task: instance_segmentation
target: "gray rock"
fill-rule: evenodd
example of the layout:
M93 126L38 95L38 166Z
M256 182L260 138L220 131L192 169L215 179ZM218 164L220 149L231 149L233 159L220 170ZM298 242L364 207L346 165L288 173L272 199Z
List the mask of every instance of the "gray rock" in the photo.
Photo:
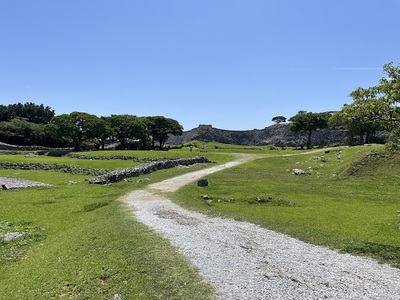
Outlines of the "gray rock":
M296 175L304 175L305 173L303 170L299 169L293 169L292 172Z
M198 182L198 186L203 187L209 186L208 185L208 180L206 179L200 179Z
M14 240L14 239L19 238L23 236L21 233L17 232L9 232L11 233L7 233L1 238L5 241L8 242Z

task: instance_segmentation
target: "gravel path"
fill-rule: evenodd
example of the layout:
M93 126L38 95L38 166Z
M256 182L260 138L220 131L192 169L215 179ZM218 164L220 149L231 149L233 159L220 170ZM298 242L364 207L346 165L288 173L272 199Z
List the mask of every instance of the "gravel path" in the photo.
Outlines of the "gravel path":
M135 215L137 219L155 230L168 239L198 268L201 275L216 288L218 299L378 299L400 299L400 270L386 265L377 264L374 260L343 254L324 248L308 244L279 233L264 229L252 224L228 219L214 218L186 210L176 205L166 198L143 190L131 192L124 200L127 204L135 208ZM200 178L221 168L214 169L208 169L180 176L178 180L171 180L151 185L150 188L162 191L173 191L177 187ZM245 158L233 165L244 162ZM224 166L231 167L232 163Z

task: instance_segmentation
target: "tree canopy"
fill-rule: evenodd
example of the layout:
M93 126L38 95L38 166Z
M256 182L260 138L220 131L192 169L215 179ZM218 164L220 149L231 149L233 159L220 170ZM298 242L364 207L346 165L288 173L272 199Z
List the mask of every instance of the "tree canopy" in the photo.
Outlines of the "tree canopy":
M169 135L171 134L175 136L181 135L183 131L183 127L175 120L161 116L156 116L152 117L147 117L148 121L148 125L149 133L152 138L152 145L154 146L156 140L159 144L159 148L163 148L165 143L167 140Z
M55 115L55 112L48 106L45 107L43 104L38 105L31 102L28 102L24 104L21 103L11 104L7 106L3 105L0 105L0 121L10 121L15 118L20 117L18 118L23 118L30 122L38 124L46 124L50 122Z
M351 137L356 133L359 137L359 143L362 144L367 140L368 142L368 136L376 130L381 129L385 129L391 132L392 138L398 142L400 141L400 112L399 108L400 102L400 64L394 67L393 63L388 63L383 66L383 71L387 75L380 79L376 86L365 88L359 87L349 94L353 99L353 103L346 105L337 113L332 116L331 123L338 123L346 129L347 129Z
M282 116L276 116L272 118L272 121L276 123L276 124L285 123L287 119L286 117Z
M82 144L85 141L98 137L100 133L99 132L102 121L101 119L94 115L82 112L73 112L69 114L64 114L57 116L52 119L52 122L55 126L56 134L61 138L67 138L73 143L74 151L78 151L81 150Z
M311 147L311 140L312 132L318 129L325 129L328 127L329 113L316 113L304 111L299 111L296 115L290 118L291 123L289 128L295 132L305 132L307 135L307 148L310 149Z

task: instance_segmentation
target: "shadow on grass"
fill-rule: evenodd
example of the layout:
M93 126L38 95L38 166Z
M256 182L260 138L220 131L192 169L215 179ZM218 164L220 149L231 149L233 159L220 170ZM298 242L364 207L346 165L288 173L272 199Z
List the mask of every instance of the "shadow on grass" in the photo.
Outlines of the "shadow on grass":
M349 253L360 255L366 255L371 256L378 260L378 261L382 263L386 262L400 269L400 247L392 245L384 244L377 243L372 241L369 241L362 244L351 246L346 247L343 251Z
M84 212L90 212L105 206L109 205L112 201L108 200L110 201L106 201L98 202L87 205L84 206Z

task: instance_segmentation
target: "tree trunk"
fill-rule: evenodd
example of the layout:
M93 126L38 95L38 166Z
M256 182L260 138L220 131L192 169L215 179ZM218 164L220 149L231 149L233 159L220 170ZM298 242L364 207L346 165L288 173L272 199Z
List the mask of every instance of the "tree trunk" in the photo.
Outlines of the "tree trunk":
M307 144L307 149L311 149L311 140L312 130L310 130L308 131Z
M361 132L360 130L359 139L359 145L364 145L365 143L364 136L365 132L362 130Z

